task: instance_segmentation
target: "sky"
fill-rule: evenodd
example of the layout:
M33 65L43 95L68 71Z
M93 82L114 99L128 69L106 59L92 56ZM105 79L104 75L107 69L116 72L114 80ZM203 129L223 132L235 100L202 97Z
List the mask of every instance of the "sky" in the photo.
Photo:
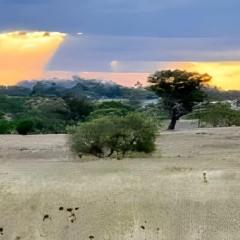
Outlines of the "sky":
M240 30L239 26L240 18L240 0L110 0L0 0L0 84L14 84L19 81L27 79L35 79L51 77L69 78L73 75L79 75L86 78L100 78L106 80L112 80L123 85L132 86L138 81L146 83L147 76L157 70L180 68L191 71L207 72L213 76L213 84L225 89L240 89Z

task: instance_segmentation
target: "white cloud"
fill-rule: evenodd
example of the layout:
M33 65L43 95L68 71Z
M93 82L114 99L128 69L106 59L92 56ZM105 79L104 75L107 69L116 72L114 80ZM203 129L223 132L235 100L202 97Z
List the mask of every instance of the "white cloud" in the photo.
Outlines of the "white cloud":
M119 61L115 60L111 61L110 65L111 69L113 72L117 72L121 71L121 65Z

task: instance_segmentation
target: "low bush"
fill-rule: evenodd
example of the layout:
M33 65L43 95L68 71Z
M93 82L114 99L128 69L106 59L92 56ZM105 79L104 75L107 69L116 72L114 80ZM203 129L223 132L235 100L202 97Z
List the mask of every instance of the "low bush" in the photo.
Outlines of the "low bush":
M108 102L96 103L95 108L88 117L87 120L95 119L100 118L107 116L108 116L115 117L113 116L119 117L123 117L129 114L130 113L135 111L135 109L131 106L126 103L112 101Z
M0 120L0 134L9 134L13 131L14 127L12 122L5 120Z
M83 122L78 126L70 129L71 137L71 147L73 151L79 155L84 154L90 154L94 155L98 157L109 157L115 154L119 159L125 156L126 152L142 152L149 153L155 150L155 142L157 130L157 127L151 119L142 114L136 113L131 113L124 117L111 116L95 119L88 122Z
M30 119L25 119L27 120L21 120L17 123L16 130L19 134L23 135L27 135L29 133L33 131L34 126L34 122Z
M200 127L202 126L209 125L213 127L223 127L236 126L240 126L240 111L235 110L231 108L230 104L224 103L218 103L214 104L209 104L205 106L203 106L192 113L190 117L199 119L199 123Z

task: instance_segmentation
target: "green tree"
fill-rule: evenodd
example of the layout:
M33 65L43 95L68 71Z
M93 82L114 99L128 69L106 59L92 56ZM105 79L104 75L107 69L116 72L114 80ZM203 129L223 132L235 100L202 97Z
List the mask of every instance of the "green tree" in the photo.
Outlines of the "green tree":
M151 85L149 88L162 98L165 108L168 109L171 115L171 121L168 128L170 130L174 130L177 121L182 116L192 111L193 107L196 103L202 102L206 96L204 93L203 88L204 84L205 84L211 80L211 76L207 74L201 74L193 72L189 72L181 70L166 70L162 71L158 71L151 75L148 80Z
M86 117L90 115L94 108L93 104L91 102L84 98L66 97L64 99L68 107L70 112L69 114L69 118L74 121L77 121L85 119Z

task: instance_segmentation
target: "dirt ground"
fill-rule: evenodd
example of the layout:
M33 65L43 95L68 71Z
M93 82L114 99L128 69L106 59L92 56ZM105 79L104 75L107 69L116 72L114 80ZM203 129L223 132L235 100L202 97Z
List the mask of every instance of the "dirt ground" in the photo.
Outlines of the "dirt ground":
M217 128L215 129L192 129L178 130L174 132L162 132L157 141L158 149L152 156L135 159L86 161L82 163L71 155L66 145L67 135L12 136L0 136L0 240L85 240L89 239L106 240L158 240L239 240L240 232L240 128Z

